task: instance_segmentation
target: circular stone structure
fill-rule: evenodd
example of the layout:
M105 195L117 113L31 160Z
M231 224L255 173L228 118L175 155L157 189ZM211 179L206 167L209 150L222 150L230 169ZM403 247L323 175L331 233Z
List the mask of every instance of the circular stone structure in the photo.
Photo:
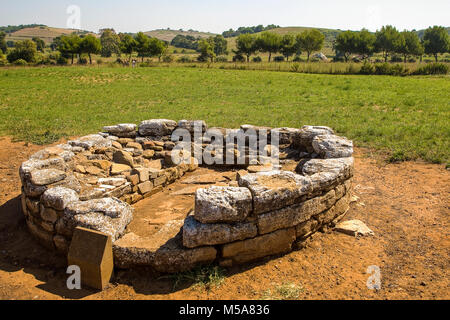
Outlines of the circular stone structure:
M240 129L208 128L203 121L178 121L159 119L143 121L138 128L135 124L121 124L103 128L103 132L87 136L39 151L20 166L20 175L22 186L22 208L30 233L45 246L62 254L67 254L74 230L78 226L98 231L111 236L113 242L114 264L119 268L149 267L159 272L170 273L188 270L199 265L215 263L225 267L246 263L266 257L287 253L320 229L335 224L348 212L351 195L354 163L352 141L336 136L330 127L305 126L301 129L289 128L271 128L243 125ZM214 142L206 135L210 130L223 133L223 153L219 152L219 158L231 154L236 158L243 151L233 142L230 153L229 132L255 132L278 137L280 166L250 160L248 148L244 149L244 165L230 165L230 170L237 170L236 179L226 185L198 189L195 194L195 208L182 220L173 220L163 225L157 233L149 237L141 237L128 230L127 226L132 222L134 211L132 205L165 190L167 186L198 168L198 161L189 155L186 162L175 165L172 155L179 139L174 139L174 130L181 129L194 134L196 124L204 138L188 141L192 151L205 151ZM282 164L290 163L291 170L284 170ZM226 165L210 165L209 168L222 168ZM269 144L265 149L270 151L274 147Z

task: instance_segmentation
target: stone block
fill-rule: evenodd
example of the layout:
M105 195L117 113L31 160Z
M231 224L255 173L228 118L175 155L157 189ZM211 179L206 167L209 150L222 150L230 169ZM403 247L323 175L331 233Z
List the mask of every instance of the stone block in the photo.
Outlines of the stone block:
M255 223L220 224L203 224L198 222L192 215L185 220L185 223L183 229L183 243L185 247L190 248L228 243L240 240L251 238L257 236L257 228Z
M240 264L256 260L268 256L290 252L292 249L292 245L296 238L296 233L295 228L280 230L269 234L246 240L223 245L222 248L222 258L232 260L234 264Z
M82 284L95 289L104 290L110 280L113 273L114 264L113 262L112 241L110 236L99 232L78 227L75 230L70 247L68 255L68 264L78 266L81 271L81 280Z
M249 188L253 196L254 214L260 214L282 208L299 202L303 196L311 192L312 188L311 180L307 177L295 174L296 173L285 171L272 171L246 175L239 178L239 186Z
M203 223L215 223L242 222L252 213L252 194L248 188L222 187L211 187L207 189L200 189L196 191L195 202L195 219Z

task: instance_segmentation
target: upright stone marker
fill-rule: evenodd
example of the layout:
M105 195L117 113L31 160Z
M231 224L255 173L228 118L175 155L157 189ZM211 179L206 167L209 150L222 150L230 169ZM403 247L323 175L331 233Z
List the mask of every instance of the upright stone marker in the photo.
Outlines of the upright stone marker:
M98 290L103 290L109 282L113 273L113 262L112 241L110 236L93 230L77 227L74 232L68 255L68 264L80 266L81 273L81 280L82 284Z

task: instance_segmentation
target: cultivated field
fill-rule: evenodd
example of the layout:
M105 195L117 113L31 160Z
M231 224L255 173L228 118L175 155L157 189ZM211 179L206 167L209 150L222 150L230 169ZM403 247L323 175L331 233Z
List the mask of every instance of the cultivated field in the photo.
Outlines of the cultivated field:
M246 123L276 127L300 127L307 124L326 125L335 128L339 134L354 140L359 147L370 147L388 160L422 159L439 163L449 163L450 137L449 121L450 117L450 103L448 97L450 82L448 77L412 77L320 75L258 71L248 71L190 68L134 68L80 67L54 67L50 68L13 68L0 70L0 135L41 144L51 143L61 138L97 132L105 125L126 122L138 123L143 119L159 118L178 119L205 119L210 126L231 127Z

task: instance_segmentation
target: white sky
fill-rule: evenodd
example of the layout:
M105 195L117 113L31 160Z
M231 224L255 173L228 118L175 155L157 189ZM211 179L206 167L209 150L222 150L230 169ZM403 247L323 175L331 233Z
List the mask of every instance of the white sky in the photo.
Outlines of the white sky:
M383 25L391 24L400 29L422 29L434 25L450 26L450 0L340 0L219 0L128 0L124 1L114 0L19 0L11 1L3 0L0 12L0 25L12 25L38 23L56 27L67 27L68 18L67 9L70 5L76 5L81 9L80 22L81 29L96 31L104 27L111 27L121 32L134 32L165 28L180 29L192 29L220 33L231 28L235 29L240 26L276 24L282 26L304 26L358 30L364 27L374 31Z

